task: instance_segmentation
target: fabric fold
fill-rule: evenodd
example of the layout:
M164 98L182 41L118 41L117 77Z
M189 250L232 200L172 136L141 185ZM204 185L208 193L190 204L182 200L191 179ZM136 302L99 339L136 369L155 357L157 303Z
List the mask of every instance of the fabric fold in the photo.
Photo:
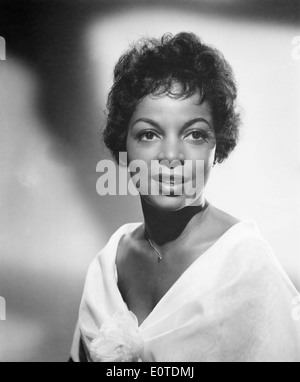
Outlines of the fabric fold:
M147 362L260 361L300 361L300 322L292 318L293 301L299 294L280 265L270 246L261 235L254 221L245 221L236 224L222 236L183 273L141 325L134 329L143 340L143 349L140 355L140 360ZM122 297L117 284L116 256L119 243L123 235L134 231L141 223L130 223L119 228L111 237L106 245L89 267L71 353L73 360L79 362L80 337L88 350L103 327L107 328L115 315L120 316L125 315L124 322L132 315ZM128 342L139 343L132 341L119 339L119 346L115 350L119 358L126 354L127 360L131 351L134 359L138 358L133 347L126 347ZM119 327L118 332L119 338L123 332L125 328ZM116 347L116 341L107 345Z

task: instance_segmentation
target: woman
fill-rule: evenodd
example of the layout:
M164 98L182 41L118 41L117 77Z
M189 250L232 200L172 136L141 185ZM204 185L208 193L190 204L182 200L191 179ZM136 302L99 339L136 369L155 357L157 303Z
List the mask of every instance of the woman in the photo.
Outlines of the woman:
M205 198L205 188L214 164L224 161L236 145L240 120L236 108L236 87L231 68L218 51L202 43L193 33L181 33L175 36L167 35L160 40L152 39L140 41L121 57L115 68L114 83L108 99L108 119L103 139L118 163L120 153L126 152L130 163L137 160L144 162L149 170L153 162L160 165L161 174L157 171L144 173L142 180L148 180L148 192L140 193L144 222L126 224L117 230L89 268L71 354L73 361L142 361L146 362L177 361L300 361L300 337L299 322L292 319L293 299L299 297L296 290L278 263L271 249L252 221L241 221L212 206ZM157 194L149 187L153 184L157 186ZM195 193L187 193L186 183Z

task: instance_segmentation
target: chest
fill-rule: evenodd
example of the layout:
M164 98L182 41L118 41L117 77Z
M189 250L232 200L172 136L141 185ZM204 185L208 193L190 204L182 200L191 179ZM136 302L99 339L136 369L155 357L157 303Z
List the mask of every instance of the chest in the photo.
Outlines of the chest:
M119 248L116 262L118 275L118 287L123 299L126 303L130 311L134 313L138 319L140 325L151 313L160 302L165 298L166 294L171 292L174 285L188 269L199 256L199 251L193 255L190 251L189 256L183 256L182 253L168 253L159 264L158 257L152 250L142 248L138 249L133 248L129 248L125 245L120 245Z

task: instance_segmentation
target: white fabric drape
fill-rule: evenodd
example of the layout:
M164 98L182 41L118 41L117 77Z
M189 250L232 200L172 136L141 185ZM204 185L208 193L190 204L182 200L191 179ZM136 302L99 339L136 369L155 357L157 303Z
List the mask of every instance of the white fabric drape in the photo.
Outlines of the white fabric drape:
M162 299L142 324L136 329L143 340L143 350L140 355L140 361L151 362L251 361L300 361L300 321L296 320L293 312L295 299L299 298L299 294L281 267L268 243L262 237L254 221L242 221L231 228L187 269ZM79 342L81 337L88 353L92 343L99 335L101 328L108 327L116 313L130 314L117 285L116 253L120 239L126 233L134 231L141 223L130 223L119 228L111 237L107 244L91 264L88 273L80 309L78 325L75 334L71 354L74 361L79 362ZM105 338L104 331L101 338Z

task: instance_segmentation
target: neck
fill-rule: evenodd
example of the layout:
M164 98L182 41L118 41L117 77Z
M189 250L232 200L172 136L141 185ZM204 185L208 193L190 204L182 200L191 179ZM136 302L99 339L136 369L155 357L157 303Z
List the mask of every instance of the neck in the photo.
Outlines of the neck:
M202 217L205 212L208 203L204 200L199 206L194 206L186 207L178 211L166 211L158 209L146 202L141 197L142 208L145 222L145 226L151 239L156 245L161 247L179 238L183 234L197 224L197 223Z

